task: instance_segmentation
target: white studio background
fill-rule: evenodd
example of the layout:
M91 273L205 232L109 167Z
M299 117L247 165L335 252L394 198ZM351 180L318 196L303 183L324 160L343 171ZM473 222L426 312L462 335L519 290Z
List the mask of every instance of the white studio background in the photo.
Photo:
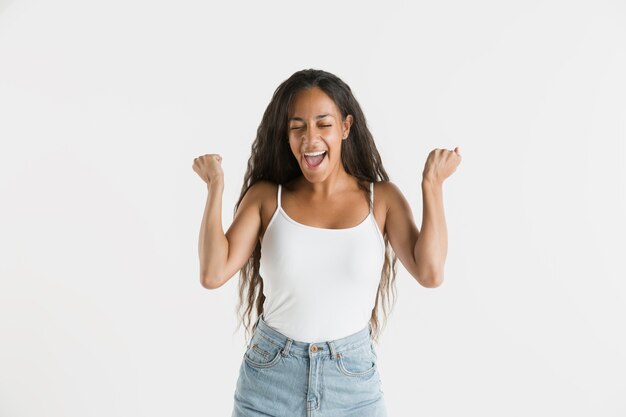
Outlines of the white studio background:
M225 175L223 230L230 226L256 128L275 88L292 73L303 68L324 68L348 82L364 110L387 171L411 203L418 228L422 224L421 172L430 149L461 147L462 164L443 186L449 242L444 284L436 289L421 288L398 261L398 299L378 348L380 373L390 416L626 416L626 216L626 6L622 1L408 2L273 2L4 0L0 8L0 417L175 416L230 416L237 374L245 347L243 328L236 330L237 275L216 291L200 286L197 246L207 187L191 168L193 158L208 153L221 153Z

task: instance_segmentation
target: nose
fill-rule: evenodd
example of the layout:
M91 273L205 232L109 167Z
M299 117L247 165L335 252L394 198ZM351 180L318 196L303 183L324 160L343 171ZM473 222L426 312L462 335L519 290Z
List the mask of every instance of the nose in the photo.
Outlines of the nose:
M314 125L305 129L304 129L302 137L304 139L305 143L315 141L315 140L320 138L321 136L320 134L321 130Z

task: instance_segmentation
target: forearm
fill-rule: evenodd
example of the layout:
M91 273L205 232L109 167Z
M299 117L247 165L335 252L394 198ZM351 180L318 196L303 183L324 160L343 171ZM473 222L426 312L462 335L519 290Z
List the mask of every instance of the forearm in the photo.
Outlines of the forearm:
M422 225L414 251L415 262L419 269L418 275L426 286L436 286L440 285L443 279L443 275L444 265L447 254L447 229L445 219L443 203L443 193L442 184L435 183L422 179L423 212Z
M222 225L222 209L223 181L216 180L207 185L208 193L200 231L198 249L200 265L200 275L203 286L210 288L218 286L222 278L221 275L227 262L228 254L228 241L224 233Z

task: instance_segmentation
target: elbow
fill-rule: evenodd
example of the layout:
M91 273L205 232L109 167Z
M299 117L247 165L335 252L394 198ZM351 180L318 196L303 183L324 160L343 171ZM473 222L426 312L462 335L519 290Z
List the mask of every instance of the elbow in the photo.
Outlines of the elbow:
M426 274L421 274L418 279L418 281L423 287L428 288L436 288L440 286L443 282L444 277L442 271L436 271L438 272L433 272Z
M426 288L436 288L440 286L443 282L443 279L432 279L426 282L422 282L422 286L423 286Z
M222 286L223 284L222 280L214 278L212 279L207 276L201 276L201 285L206 289L216 289Z

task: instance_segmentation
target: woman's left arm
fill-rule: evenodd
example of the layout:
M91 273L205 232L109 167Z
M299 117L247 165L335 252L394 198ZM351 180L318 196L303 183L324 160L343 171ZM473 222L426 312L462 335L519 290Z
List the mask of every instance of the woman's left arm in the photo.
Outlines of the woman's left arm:
M414 249L414 257L418 270L418 274L423 277L428 287L438 287L443 281L444 264L446 259L448 246L447 233L443 202L443 182L455 171L461 160L458 146L454 151L443 149L435 149L431 151L427 159L423 173L422 183L423 209L422 228Z
M433 183L426 179L422 179L423 216L421 230L413 251L418 276L422 285L429 288L439 286L443 281L444 264L447 256L447 230L444 212L442 184Z
M454 151L442 149L434 149L428 156L422 177L423 214L421 232L415 226L411 210L406 200L395 186L391 188L389 203L386 224L387 233L395 253L411 275L424 287L433 288L439 286L443 281L444 265L447 253L447 231L443 203L443 181L455 171L461 160L458 146Z

